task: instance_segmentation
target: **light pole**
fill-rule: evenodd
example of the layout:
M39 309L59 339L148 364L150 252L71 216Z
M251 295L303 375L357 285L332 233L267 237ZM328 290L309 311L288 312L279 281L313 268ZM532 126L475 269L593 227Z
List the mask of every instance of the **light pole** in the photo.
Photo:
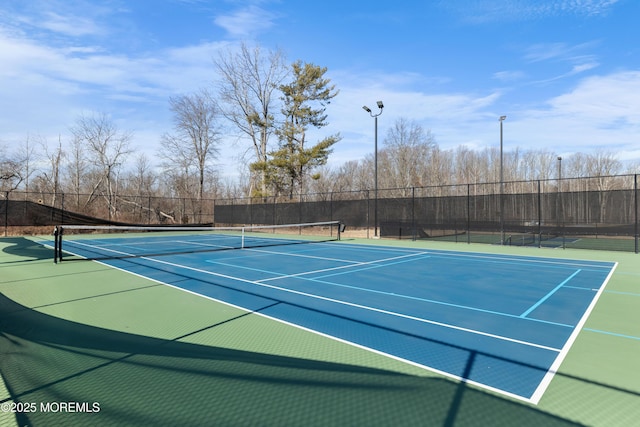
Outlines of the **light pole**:
M499 117L500 129L500 216L501 238L501 245L504 245L505 241L504 240L504 205L503 201L504 187L503 162L503 121L507 118L504 115Z
M557 224L559 230L562 225L563 221L561 221L561 203L562 191L561 187L562 179L562 156L557 156L558 164L558 170L557 193L556 210Z
M561 192L561 188L562 172L562 157L560 156L557 157L558 163L558 191Z
M378 210L377 206L378 198L378 141L378 116L382 114L384 106L382 101L377 101L377 105L379 109L379 113L374 114L370 108L366 106L363 106L363 109L371 115L374 119L374 139L375 143L374 150L374 237L378 237L378 233L377 229L378 219L377 220Z

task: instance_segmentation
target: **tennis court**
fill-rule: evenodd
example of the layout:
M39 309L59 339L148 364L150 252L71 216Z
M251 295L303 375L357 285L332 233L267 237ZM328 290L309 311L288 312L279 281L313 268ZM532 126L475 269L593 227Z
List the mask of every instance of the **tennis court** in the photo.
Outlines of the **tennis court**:
M619 261L608 256L601 260L586 253L583 260L555 250L550 258L548 250L518 248L510 253L498 248L462 251L414 242L378 242L374 245L355 240L333 241L337 236L331 228L328 238L270 235L256 237L244 231L223 236L200 233L166 233L87 235L65 237L63 245L64 261L56 265L51 262L53 241L46 238L30 249L38 253L51 276L74 274L100 266L105 277L115 275L121 282L142 281L134 290L151 288L190 298L195 316L204 306L219 314L221 305L234 312L214 325L241 324L250 316L255 321L275 323L281 328L298 330L292 334L313 335L325 347L340 346L383 362L366 374L399 372L413 379L441 377L479 392L522 403L526 409L541 404L551 384L568 381L561 368L602 295L638 298L638 290L625 279L625 290L610 290L612 278L620 275ZM74 300L64 299L63 305L88 303L105 293L94 294L88 282ZM638 335L605 330L604 338L625 337L624 344L638 347ZM187 334L174 333L171 343L185 341L209 328L197 326ZM454 412L438 411L442 426L460 418L458 405ZM39 301L37 311L49 312L60 303L49 293L50 302ZM623 400L638 399L638 390L617 386L612 389L625 395ZM146 310L133 317L144 324L147 311L161 309L148 299ZM289 343L294 354L307 344L307 338ZM127 285L122 289L108 292L125 300L131 289ZM20 294L6 281L2 288L4 295ZM255 337L253 333L241 327L234 332ZM185 317L194 317L181 311L183 317L173 320L182 325ZM461 399L460 390L454 387L453 399ZM393 388L397 378L390 376L388 384ZM566 425L560 415L551 419ZM44 386L27 389L43 392ZM280 424L266 419L264 425ZM97 262L70 260L93 259ZM424 385L411 384L418 390ZM596 328L585 328L593 334Z
M255 246L236 251L216 250L229 248L234 235L185 234L180 236L145 236L68 240L65 250L81 257L100 257L105 264L166 284L364 347L455 378L536 403L572 342L591 306L602 291L616 264L608 262L582 262L430 250L376 247L328 242L280 245L269 238L260 237Z

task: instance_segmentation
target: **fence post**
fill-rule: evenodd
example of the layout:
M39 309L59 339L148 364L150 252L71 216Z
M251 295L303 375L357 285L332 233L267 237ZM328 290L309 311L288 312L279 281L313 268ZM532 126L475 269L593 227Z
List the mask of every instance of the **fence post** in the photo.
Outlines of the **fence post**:
M211 202L211 225L215 227L216 225L216 199L213 199Z
M231 214L230 218L232 219L235 218L235 198L232 197L231 200L231 207L230 212L231 210ZM231 225L235 225L237 224L233 224Z
M9 201L9 191L5 191L5 209L4 228L4 236L6 237L8 234L8 221Z
M273 216L272 225L277 225L277 197L275 196L273 196Z
M61 219L60 223L63 224L65 223L65 194L64 191L61 195Z
M331 191L330 194L330 221L333 221L333 191Z
M412 219L412 239L413 241L417 240L417 227L415 215L415 187L412 187L412 213L411 211Z
M299 219L298 223L302 223L306 221L303 221L303 195L304 194L300 193L299 198ZM301 228L298 228L299 234L300 236L301 234Z
M639 244L638 239L639 238L638 233L638 190L637 179L638 175L634 173L634 195L635 218L634 234L635 248L635 252L637 255L639 251L638 242Z
M471 207L470 192L470 188L471 184L467 184L467 220L466 229L467 239L467 243L470 244L471 242L470 230L471 214Z
M367 229L367 239L371 238L370 237L369 233L370 225L370 191L366 189L367 205L366 219Z
M537 180L538 189L537 194L538 192L538 201L537 199L538 205L538 238L538 247L541 247L542 235L542 218L541 197L541 181Z

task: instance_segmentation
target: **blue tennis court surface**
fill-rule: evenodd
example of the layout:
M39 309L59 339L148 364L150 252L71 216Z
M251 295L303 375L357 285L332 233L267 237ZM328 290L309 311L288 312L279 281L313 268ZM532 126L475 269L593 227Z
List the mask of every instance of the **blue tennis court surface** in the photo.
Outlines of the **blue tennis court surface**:
M616 265L610 262L581 261L350 244L342 241L188 253L140 256L139 249L148 251L149 241L143 238L131 239L105 238L92 240L67 240L65 250L81 256L95 256L98 250L116 258L105 258L101 262L136 274L354 344L459 380L519 399L537 403L581 328ZM188 245L186 236L178 241L153 241L154 250L161 245ZM195 246L209 246L203 237L193 236Z

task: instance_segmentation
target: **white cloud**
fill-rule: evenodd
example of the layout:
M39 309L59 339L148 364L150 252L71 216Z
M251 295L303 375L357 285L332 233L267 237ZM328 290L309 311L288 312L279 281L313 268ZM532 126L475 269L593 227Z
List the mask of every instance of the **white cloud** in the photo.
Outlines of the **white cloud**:
M239 38L249 38L270 28L274 25L275 15L255 5L251 5L243 9L237 10L230 14L217 16L214 20L215 24L226 30L232 37Z
M155 145L160 134L170 127L170 115L168 109L168 97L191 92L211 84L215 73L212 58L216 50L227 45L215 43L207 43L144 53L136 56L123 54L110 55L98 48L91 46L58 47L46 44L42 41L23 37L17 32L9 33L0 31L0 84L3 88L0 121L0 142L22 141L27 133L40 133L46 139L55 140L60 133L64 136L79 114L95 111L112 114L116 120L122 121L120 128L135 130L136 145ZM153 130L144 132L145 126Z
M640 99L637 95L640 91L640 71L626 71L604 76L596 76L584 79L572 92L554 98L550 103L553 111L601 125L606 124L626 123L640 125Z
M116 94L121 93L126 94L137 93L150 95L149 88L158 91L158 96L166 96L167 92L195 90L198 86L210 83L213 78L213 54L225 44L207 43L134 56L129 56L122 54L110 55L97 48L89 46L64 47L60 48L46 45L34 40L10 38L0 33L0 62L6 65L0 70L0 75L6 78L14 77L13 85L28 84L23 76L36 76L53 84L64 82L80 86L87 85L90 91L102 90L106 93Z
M493 78L500 81L505 82L510 82L517 81L522 79L527 75L521 71L512 70L510 71L503 71L497 72L493 74Z
M547 0L543 1L535 0L484 0L473 2L461 2L441 1L440 6L452 10L468 22L482 24L499 21L523 21L534 20L552 17L559 17L569 15L589 16L606 15L619 0Z
M547 5L542 4L539 6L541 11L554 15L559 14L572 13L590 16L604 14L608 13L612 6L620 0L559 0L557 1L551 2Z
M91 19L83 16L63 15L53 12L46 12L39 23L33 22L40 27L64 35L76 37L88 35L102 34L103 30Z
M593 60L593 55L585 53L598 45L597 42L582 43L575 45L571 45L561 42L554 43L541 43L535 44L527 48L524 57L525 60L532 63L552 60L568 62L589 62Z
M478 126L490 128L489 121L494 119L491 110L503 94L492 90L485 93L430 93L406 88L406 73L357 75L353 73L333 73L330 77L340 90L340 94L332 101L327 110L329 126L308 135L310 141L314 141L322 136L340 132L343 138L334 148L334 152L330 158L330 166L338 166L350 160L359 160L374 152L374 121L367 112L363 111L362 106L367 105L377 112L376 101L382 100L384 104L383 112L378 118L378 143L382 148L388 130L398 119L402 118L414 121L426 130L431 130L440 146L446 150L461 144L482 140L477 145L488 144L482 132L478 133Z
M586 63L575 65L573 67L570 73L573 75L581 73L595 68L599 66L599 63L595 62L589 62L591 63Z
M510 138L518 147L543 147L559 152L588 152L594 149L605 148L629 156L637 151L637 136L640 132L640 100L635 94L640 93L640 71L628 71L607 75L585 78L571 91L550 99L544 108L523 110L510 115L509 132Z
M397 91L391 86L368 84L366 80L354 77L335 81L341 92L328 109L330 126L322 130L326 135L340 130L344 139L335 148L331 165L340 164L347 160L360 159L373 152L373 120L361 109L364 103L374 108L376 100L383 100L385 108L378 120L379 132L379 144L382 144L388 128L400 117L415 121L425 129L431 130L441 148L450 149L463 145L475 149L495 147L498 142L498 116L502 113L503 94L492 91L483 94L465 93L449 93L433 94L407 90ZM637 137L640 133L640 71L628 71L606 75L584 78L572 90L549 99L540 106L525 106L507 111L508 118L504 125L505 151L517 148L525 150L543 149L560 154L579 152L590 152L596 149L609 149L619 154L620 160L638 158ZM379 76L378 80L385 80L388 76Z
M100 5L82 0L67 1L51 0L36 0L28 2L22 2L19 7L11 4L3 5L5 10L0 11L0 23L7 28L13 28L17 31L30 34L34 38L50 39L57 37L104 36L108 34L107 27L101 24L102 19L112 14L113 10L107 5Z
M600 64L595 55L585 52L595 47L599 43L593 42L576 45L571 45L564 43L554 43L536 44L529 47L524 55L524 59L530 63L547 62L556 62L561 65L570 66L569 70L555 76L546 78L535 82L536 83L545 83L576 75L597 68Z

